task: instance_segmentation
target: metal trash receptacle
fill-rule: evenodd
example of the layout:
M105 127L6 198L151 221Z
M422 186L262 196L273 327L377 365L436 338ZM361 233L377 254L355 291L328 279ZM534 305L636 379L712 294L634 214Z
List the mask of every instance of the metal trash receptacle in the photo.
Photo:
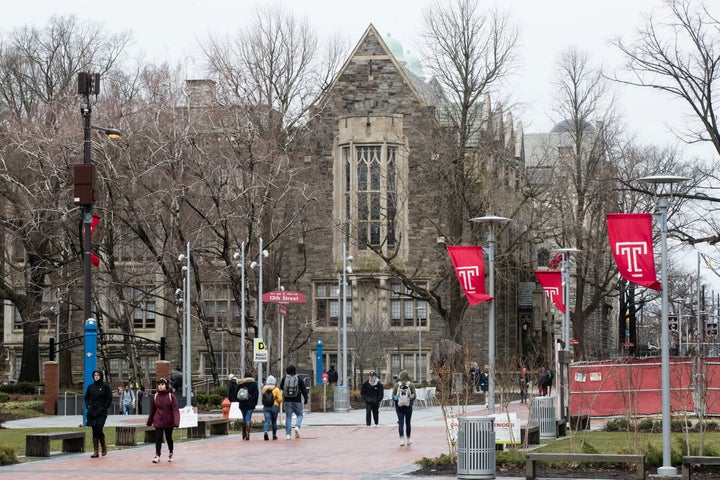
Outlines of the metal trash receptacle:
M349 387L345 386L334 386L334 400L333 407L335 412L348 412L350 409L350 398Z
M494 423L494 419L489 417L458 417L457 479L496 479L496 459Z
M534 397L531 412L532 424L538 425L540 438L553 439L557 437L556 419L555 414L554 397L545 396L543 397Z

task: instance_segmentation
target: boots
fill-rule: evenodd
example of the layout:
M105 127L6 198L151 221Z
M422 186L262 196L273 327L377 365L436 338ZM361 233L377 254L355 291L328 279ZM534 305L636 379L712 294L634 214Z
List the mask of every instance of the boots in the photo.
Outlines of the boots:
M95 458L99 457L98 450L98 446L99 440L98 438L94 438L92 439L93 445L93 453L91 456L91 458Z
M249 422L243 424L243 438L244 440L248 440L250 439L250 435L251 423Z
M107 449L106 442L104 434L103 436L101 436L99 440L102 450L102 456L106 456L108 452Z

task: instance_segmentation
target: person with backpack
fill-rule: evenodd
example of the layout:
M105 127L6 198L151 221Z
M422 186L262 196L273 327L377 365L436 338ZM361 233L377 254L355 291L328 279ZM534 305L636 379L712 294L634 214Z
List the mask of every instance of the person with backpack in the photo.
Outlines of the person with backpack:
M277 419L280 406L283 401L282 391L276 386L276 378L270 374L266 379L266 383L262 390L261 400L263 405L264 423L264 440L268 442L269 438L268 433L271 425L272 427L272 436L273 440L277 440Z
M415 388L413 384L410 380L407 370L402 370L399 375L398 380L393 386L392 397L394 401L396 409L396 413L398 418L398 428L401 446L411 445L411 421L413 409L413 404L415 397Z
M172 435L173 429L178 427L180 423L180 413L177 400L168 381L164 378L157 379L156 392L151 398L150 411L145 425L155 427L155 456L152 463L160 463L161 452L164 434L169 454L168 462L172 462L174 446Z
M540 388L540 394L543 396L547 396L551 394L552 383L554 375L551 369L547 365L544 372L541 376L538 383Z
M304 381L300 379L297 375L295 366L291 364L286 369L286 376L281 380L280 387L281 388L285 406L285 421L286 439L290 441L291 437L292 415L294 413L296 417L296 424L294 430L295 438L299 439L300 435L299 431L301 426L303 415L303 405L306 405L308 401L308 393Z
M237 388L236 398L239 403L239 406L242 413L242 437L245 441L250 439L250 434L253 411L258 402L259 396L259 392L258 385L253 376L251 371L246 373L246 377L239 380Z
M135 396L133 392L130 388L130 384L125 384L124 388L121 392L120 397L120 403L122 407L122 415L131 415L133 410L135 406Z
M377 428L379 419L379 407L384 395L384 387L377 377L375 371L370 371L368 380L363 383L361 387L361 398L365 401L366 409L366 424L369 428L371 425L371 413L374 424Z

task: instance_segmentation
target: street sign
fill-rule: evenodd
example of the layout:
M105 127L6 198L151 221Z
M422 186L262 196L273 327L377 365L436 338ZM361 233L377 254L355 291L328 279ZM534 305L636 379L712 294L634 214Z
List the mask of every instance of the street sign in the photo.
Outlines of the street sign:
M264 342L262 338L254 338L254 362L268 362L268 351Z
M278 305L279 315L283 317L287 317L288 315L288 306L285 304L280 304Z
M268 303L306 303L306 296L300 292L286 291L271 291L263 294L262 297L262 301Z
M322 382L323 384L327 384L329 380L329 376L327 372L323 372L325 373L322 373Z
M571 345L576 345L580 343L580 341L576 339L570 339L569 342Z
M678 331L678 317L675 315L669 315L668 318L668 327L669 331L676 332Z

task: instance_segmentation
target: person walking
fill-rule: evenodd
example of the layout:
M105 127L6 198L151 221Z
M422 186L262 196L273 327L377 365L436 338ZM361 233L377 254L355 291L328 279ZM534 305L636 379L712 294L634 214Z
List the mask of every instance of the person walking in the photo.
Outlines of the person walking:
M133 392L130 388L130 384L125 384L120 395L120 402L122 409L122 415L131 415L133 410L135 406L135 396Z
M331 385L337 385L339 376L337 371L336 370L334 365L330 365L330 367L327 373L328 373L328 383Z
M540 391L541 396L547 396L551 395L552 383L554 376L552 370L547 365L544 371L540 377L539 381L539 385Z
M489 367L486 365L483 372L480 373L479 378L479 386L483 396L486 409L488 407L488 403L489 377Z
M252 420L252 415L259 398L259 391L257 383L252 375L252 372L248 372L245 377L238 381L237 392L236 397L239 402L239 406L242 413L242 438L249 441L250 437L251 424Z
M371 425L371 415L375 426L378 427L379 415L379 407L384 395L384 386L378 379L375 370L370 370L368 379L361 385L361 396L365 402L366 412L366 424L369 428Z
M145 390L144 384L140 384L136 397L137 398L136 403L137 401L137 411L138 415L142 415L142 409L143 399L147 397Z
M264 440L268 442L270 427L272 427L272 439L277 441L277 419L280 406L283 401L282 391L276 386L276 378L270 374L266 380L266 384L262 390L262 399L264 419Z
M479 392L479 382L480 370L479 366L477 362L473 362L472 366L470 368L470 374L472 389L473 392Z
M413 404L415 397L415 388L413 384L410 380L407 370L402 370L399 375L398 380L393 386L392 397L395 404L398 421L398 430L400 438L400 446L411 445L411 421L413 409Z
M113 402L113 393L111 388L108 383L104 382L102 370L95 370L92 375L93 377L93 383L89 385L85 393L85 405L87 414L86 418L87 420L86 424L92 428L92 433L93 453L90 458L97 458L100 444L103 456L107 455L107 447L103 430L107 417L109 408Z
M520 393L520 399L521 403L526 403L527 401L529 378L527 370L524 366L521 370L518 380Z
M290 363L286 369L286 376L281 380L280 387L281 388L285 407L285 421L286 439L290 441L291 437L292 415L294 413L296 417L296 423L294 429L294 434L296 439L300 439L300 431L303 415L303 406L307 404L308 400L308 393L304 382L297 376L296 367Z
M152 463L160 463L161 452L164 434L169 454L168 462L173 462L173 456L174 444L172 436L173 428L179 427L180 421L180 413L178 403L176 397L173 393L168 381L164 378L157 379L156 392L151 398L150 411L145 425L155 427L155 456Z

